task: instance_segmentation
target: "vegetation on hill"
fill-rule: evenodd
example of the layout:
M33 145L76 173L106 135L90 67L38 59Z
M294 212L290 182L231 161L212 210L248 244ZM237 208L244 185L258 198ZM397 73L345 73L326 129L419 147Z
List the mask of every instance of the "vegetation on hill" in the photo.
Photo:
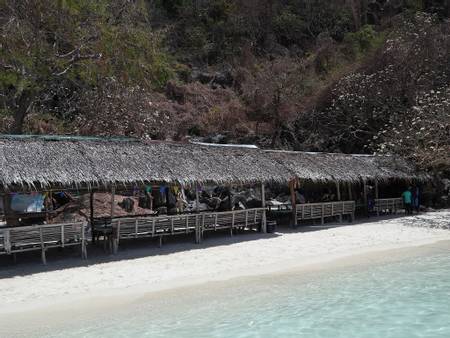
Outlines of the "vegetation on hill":
M359 152L395 152L412 158L423 167L448 170L450 166L449 93L450 67L450 4L444 0L185 0L0 0L0 133L56 133L90 135L125 135L145 138L182 140L187 137L201 137L207 140L257 143L263 146L305 150Z

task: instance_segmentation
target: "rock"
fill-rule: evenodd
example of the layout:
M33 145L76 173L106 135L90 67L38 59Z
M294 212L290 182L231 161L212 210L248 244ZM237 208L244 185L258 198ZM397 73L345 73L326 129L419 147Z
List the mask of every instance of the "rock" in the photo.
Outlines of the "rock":
M234 78L232 73L231 68L222 71L212 72L201 71L197 70L193 70L191 76L193 81L197 81L202 83L211 85L213 87L221 86L222 88L231 87L234 82Z
M119 202L118 205L127 212L129 213L133 211L134 209L134 204L135 202L130 198L125 198L121 201L123 202Z
M167 214L167 207L163 206L159 207L157 209L158 214Z

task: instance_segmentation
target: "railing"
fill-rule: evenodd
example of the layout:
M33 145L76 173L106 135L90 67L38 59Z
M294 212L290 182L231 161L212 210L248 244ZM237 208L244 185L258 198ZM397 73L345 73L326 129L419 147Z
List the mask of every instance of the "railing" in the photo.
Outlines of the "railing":
M292 209L292 204L290 203L281 203L283 204L272 205L268 205L267 207L269 212L274 212L272 211L280 212L291 211Z
M374 202L374 209L377 213L378 214L382 212L395 213L399 210L404 209L404 205L403 200L402 198L388 198L386 199L375 199Z
M231 234L233 234L233 230L239 228L256 229L265 224L265 208L250 209L222 212L214 212L168 216L149 217L123 218L113 219L111 223L113 231L114 251L117 251L120 239L159 237L161 246L163 236L195 233L196 242L200 242L205 232L214 231L221 229L229 229Z
M354 220L355 206L355 201L339 201L337 202L311 203L305 204L300 204L296 205L295 224L298 224L298 220L302 220L321 219L322 225L324 222L326 217L339 217L339 220L342 221L342 215L350 215L352 221Z
M80 222L74 223L53 224L43 225L38 225L19 227L11 227L0 229L0 254L12 254L29 251L41 250L43 264L46 264L46 250L50 248L72 246L77 245L81 245L83 258L87 258L86 243L86 223Z

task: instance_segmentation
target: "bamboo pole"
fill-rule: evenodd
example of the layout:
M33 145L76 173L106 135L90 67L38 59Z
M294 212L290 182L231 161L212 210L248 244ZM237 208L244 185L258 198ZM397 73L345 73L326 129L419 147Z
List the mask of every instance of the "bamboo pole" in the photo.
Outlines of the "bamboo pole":
M368 194L366 181L364 179L363 184L363 194L364 206L365 204L364 209L365 210L367 217L369 213L368 206L368 198L367 194Z
M196 217L196 242L197 244L201 243L201 226L199 223L199 217ZM199 191L200 187L197 183L195 186L196 204L196 212L198 215L199 211L199 202L200 204Z
M379 198L379 189L378 182L379 181L375 180L375 199L378 200ZM376 206L377 216L381 215L380 214L380 212L378 206ZM378 204L377 202L374 203Z
M112 228L112 239L113 237L112 244L112 250L114 254L116 254L118 250L119 233L119 229L116 229ZM111 224L112 226L112 221L114 217L114 210L115 190L115 185L113 185L111 191L111 210L110 214L111 220ZM120 220L119 223L118 227L120 227Z
M295 187L295 181L293 180L292 179L289 183L290 192L291 196L292 217L292 225L294 228L297 224L296 202Z
M341 198L341 194L340 185L339 181L336 181L337 195L337 200L339 201L343 200ZM338 216L339 222L340 223L342 223L342 213ZM342 207L343 209L343 206Z
M349 200L353 200L352 191L352 185L350 181L347 185L348 187L348 194Z
M261 194L262 202L263 214L262 223L262 227L261 229L263 233L267 233L267 228L266 209L266 204L265 191L265 187L264 183L261 183Z
M11 198L9 194L10 193L5 192L3 195L3 211L6 224L7 226L8 224L8 215L10 214L11 202Z
M115 193L115 187L113 184L111 191L111 209L110 213L111 221L114 217L114 209Z
M95 244L94 218L94 193L91 189L90 194L90 222L92 239L92 243Z
M199 213L199 205L200 201L199 196L199 190L200 186L198 185L196 185L195 188L196 204L196 212Z

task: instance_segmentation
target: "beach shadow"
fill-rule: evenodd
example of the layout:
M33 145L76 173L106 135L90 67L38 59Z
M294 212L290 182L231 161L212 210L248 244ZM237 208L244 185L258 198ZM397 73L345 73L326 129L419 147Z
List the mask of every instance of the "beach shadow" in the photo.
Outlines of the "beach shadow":
M277 227L277 232L281 234L298 233L320 231L349 226L358 225L375 222L395 220L396 219L405 218L405 214L386 214L378 216L372 215L370 217L364 216L360 216L356 218L354 222L350 222L350 220L346 218L343 219L342 223L338 222L338 220L333 220L327 219L325 223L322 225L320 219L306 221L298 225L294 228L288 224L283 224Z
M82 260L80 248L76 247L69 247L62 249L55 248L47 251L47 265L43 265L40 259L40 251L33 251L16 254L16 263L12 256L0 255L0 279L29 275L43 272L47 272L94 265L125 260L130 260L153 256L169 255L175 253L194 250L200 250L212 247L225 246L244 242L264 240L280 236L282 234L272 233L264 234L252 231L240 232L230 237L229 230L221 231L206 233L202 243L196 245L193 235L179 235L169 236L164 239L162 247L159 247L159 238L142 238L126 240L121 241L117 254L113 255L109 251L105 252L102 243L95 245L89 244L87 248L88 254L88 260Z
M175 253L194 250L200 250L213 247L231 245L244 242L261 241L292 233L303 233L318 231L324 231L335 228L359 225L367 223L389 221L402 218L402 222L405 226L450 229L450 220L446 216L430 218L426 213L407 217L403 214L391 215L383 215L379 217L361 217L351 223L345 220L341 223L333 220L322 225L319 221L302 224L295 228L284 225L277 226L275 233L264 234L250 231L242 232L230 236L229 230L222 230L206 233L203 242L195 245L193 235L179 235L165 237L163 247L159 247L159 238L137 239L132 239L120 242L118 254L114 255L104 251L102 244L96 245L88 244L88 260L82 260L80 249L75 247L70 247L62 249L52 249L47 251L47 266L41 263L39 250L17 254L17 262L13 260L12 256L0 255L0 279L66 269L74 268L125 260L130 260L153 256L169 255Z

